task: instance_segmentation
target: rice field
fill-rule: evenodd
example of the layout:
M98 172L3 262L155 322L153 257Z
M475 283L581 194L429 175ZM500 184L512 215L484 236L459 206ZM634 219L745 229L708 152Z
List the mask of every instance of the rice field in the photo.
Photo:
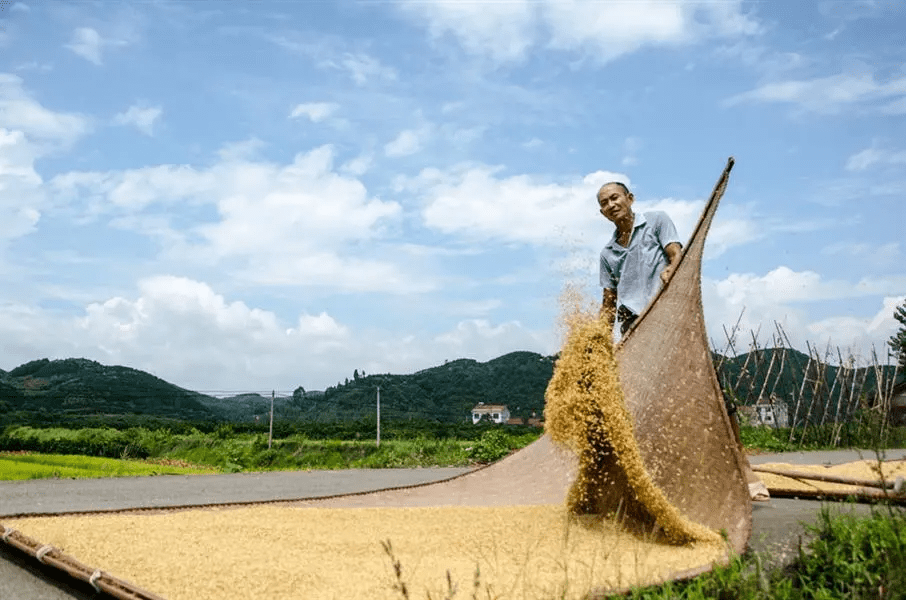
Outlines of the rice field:
M189 465L167 464L160 462L115 459L70 455L17 453L0 453L0 481L58 478L91 478L160 475L167 474L193 474L216 473L217 469Z

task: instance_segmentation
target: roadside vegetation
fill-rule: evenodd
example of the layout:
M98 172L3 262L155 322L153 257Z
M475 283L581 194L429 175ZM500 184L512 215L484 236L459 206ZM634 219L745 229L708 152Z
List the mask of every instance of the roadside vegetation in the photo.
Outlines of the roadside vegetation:
M473 466L492 462L534 441L541 433L540 429L525 427L495 427L484 425L461 431L457 426L430 438L424 425L416 424L410 428L388 427L378 446L375 438L365 438L357 428L328 427L334 438L326 438L316 433L289 433L268 442L268 434L261 432L238 432L228 424L208 433L192 428L178 434L166 429L129 428L124 430L109 428L37 428L29 426L9 426L0 435L0 450L52 454L63 454L122 459L151 459L182 462L227 472L274 470L459 466ZM36 469L35 476L53 476L54 470Z
M806 534L813 539L800 547L798 556L788 565L768 570L762 567L767 557L753 555L736 558L731 564L685 582L673 582L663 585L634 590L628 597L637 600L703 600L717 598L748 600L898 600L906 598L906 510L895 506L879 505L866 518L845 514L834 514L825 506L816 524L806 526Z
M54 478L91 478L177 474L183 475L190 474L213 473L216 469L175 463L175 461L145 461L101 458L75 455L0 453L0 480L20 480Z

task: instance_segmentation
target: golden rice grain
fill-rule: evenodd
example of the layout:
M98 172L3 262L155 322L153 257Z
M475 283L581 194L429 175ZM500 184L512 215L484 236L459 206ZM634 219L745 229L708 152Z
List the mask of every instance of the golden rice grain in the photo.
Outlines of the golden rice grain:
M882 474L886 483L891 486L899 476L906 478L906 460L891 461L861 460L832 466L814 465L796 465L784 463L766 463L758 466L766 468L788 471L802 472L866 480L879 481ZM769 473L759 472L758 476L770 491L796 492L794 491L813 492L857 493L862 486L790 477Z
M611 521L592 517L571 517L564 506L389 508L336 509L269 507L190 511L137 515L106 515L27 518L5 523L29 536L59 548L82 561L172 600L244 598L390 599L403 597L394 588L393 568L380 543L389 539L411 598L442 598L447 590L446 572L460 591L455 598L471 598L477 568L480 597L523 599L580 598L591 588L618 589L661 581L676 573L705 566L724 557L723 544L702 543L681 547L665 545L620 531Z
M629 519L655 522L671 543L682 544L697 541L717 542L720 538L716 532L683 516L667 499L645 470L633 430L631 417L625 406L613 349L612 334L606 320L584 310L572 290L568 289L562 302L565 308L564 320L567 337L546 392L545 429L553 440L573 450L579 457L579 474L569 493L568 506L575 513L598 513L605 496L616 494L623 506L634 505Z

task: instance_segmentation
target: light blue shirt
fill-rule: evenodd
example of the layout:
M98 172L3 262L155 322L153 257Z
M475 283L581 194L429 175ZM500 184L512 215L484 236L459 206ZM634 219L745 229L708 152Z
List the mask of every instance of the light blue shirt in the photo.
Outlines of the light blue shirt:
M675 226L669 216L661 211L653 211L635 215L634 228L628 248L621 246L617 241L617 231L601 252L600 259L600 283L602 288L616 290L617 306L622 305L636 314L640 314L660 288L661 284L660 275L669 263L664 248L672 242L680 243Z

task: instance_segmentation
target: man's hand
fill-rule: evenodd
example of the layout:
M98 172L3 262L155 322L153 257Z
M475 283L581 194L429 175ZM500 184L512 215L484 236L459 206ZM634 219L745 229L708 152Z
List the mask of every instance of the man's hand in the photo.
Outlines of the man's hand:
M660 274L660 278L663 284L667 283L672 274L675 269L674 265L668 265Z
M667 254L668 263L667 267L661 272L660 277L663 283L666 284L669 280L677 265L682 254L682 246L678 243L674 242L667 245L664 249L666 256Z

